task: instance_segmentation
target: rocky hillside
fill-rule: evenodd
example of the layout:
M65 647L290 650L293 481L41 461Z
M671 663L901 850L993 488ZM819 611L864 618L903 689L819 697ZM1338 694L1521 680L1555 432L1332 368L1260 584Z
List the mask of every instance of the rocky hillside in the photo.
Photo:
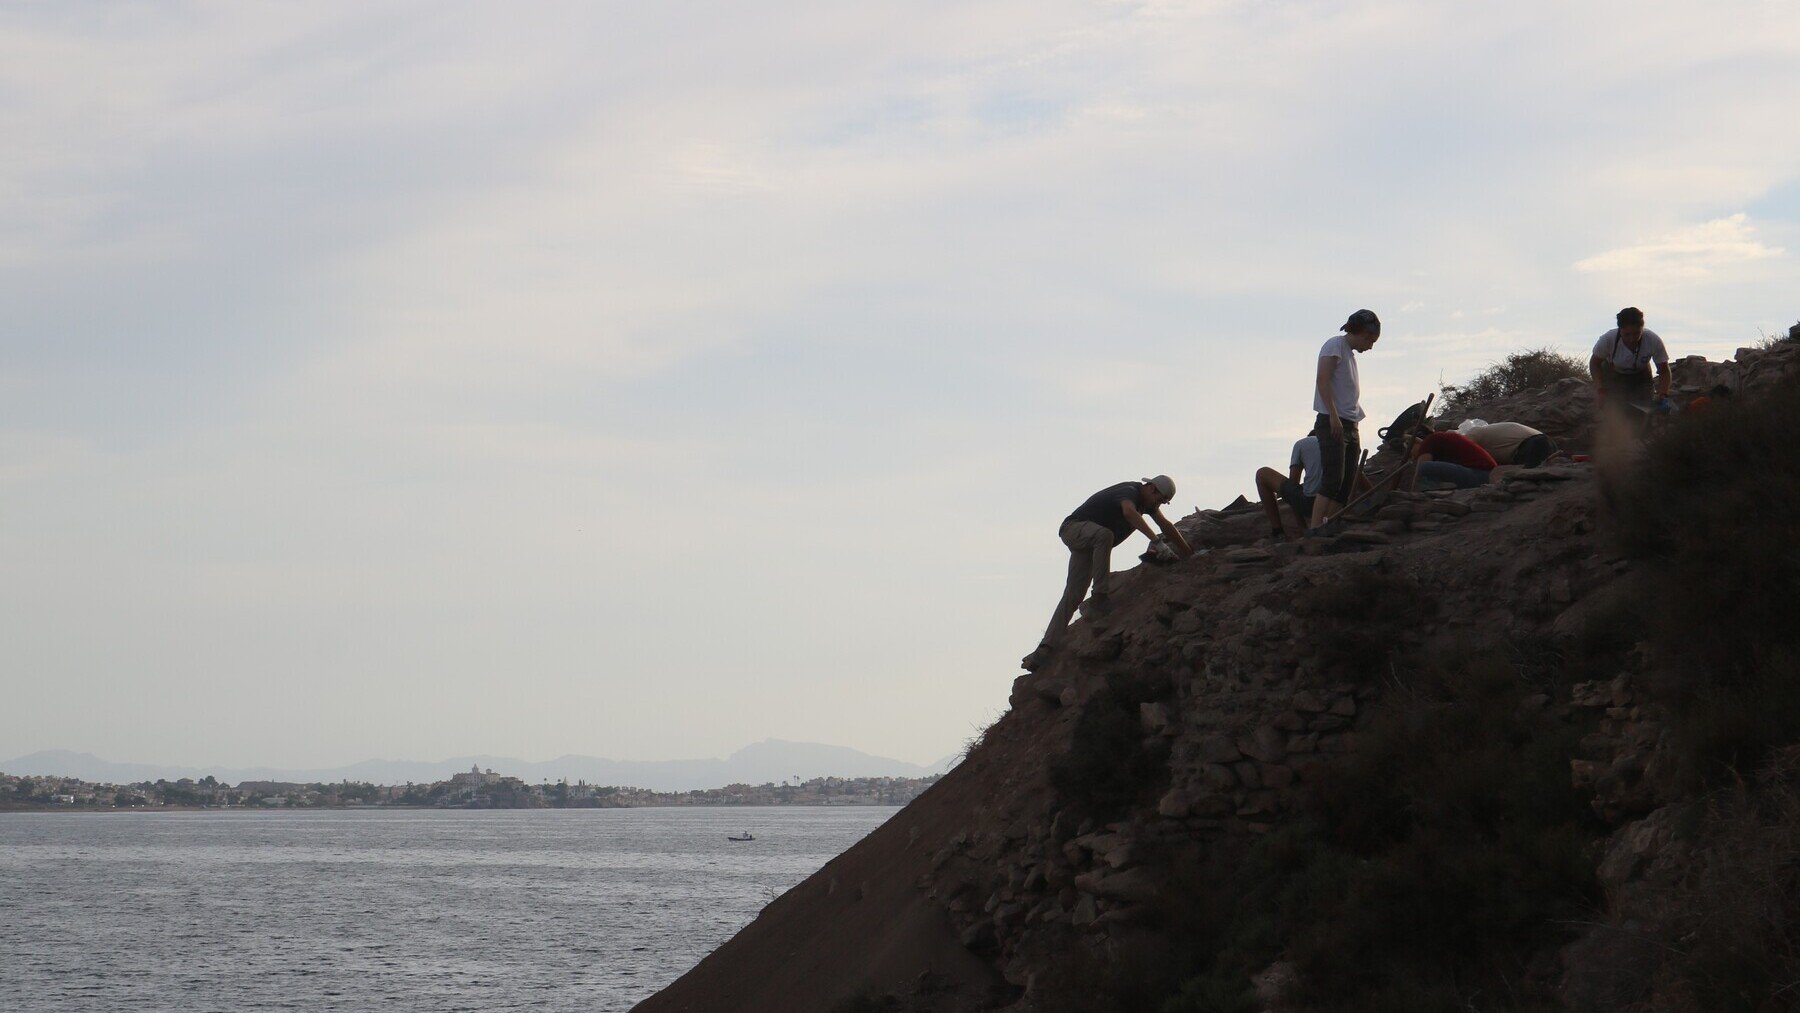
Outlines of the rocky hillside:
M1693 393L1725 381L1740 391L1725 408L1673 419L1646 449L1597 426L1580 380L1470 409L1485 419L1526 421L1602 464L1560 463L1473 491L1386 495L1335 538L1269 545L1256 511L1206 511L1181 522L1207 554L1120 575L1113 614L1079 624L1057 663L1015 683L1011 709L938 785L855 848L773 903L750 926L640 1011L1135 1011L1792 1009L1800 995L1800 645L1787 617L1800 586L1800 450L1793 449L1800 343L1782 343L1718 364L1683 359L1676 384Z

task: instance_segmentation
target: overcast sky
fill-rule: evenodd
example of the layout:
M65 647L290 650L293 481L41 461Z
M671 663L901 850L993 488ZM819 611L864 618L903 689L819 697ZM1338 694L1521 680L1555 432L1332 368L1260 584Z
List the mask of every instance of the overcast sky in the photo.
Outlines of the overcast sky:
M1583 353L1623 304L1640 305L1675 353L1723 357L1800 316L1800 5L1778 0L1697 3L1071 2L419 4L5 3L0 15L0 758L48 747L165 763L293 766L481 752L544 758L571 751L638 760L722 754L764 736L839 743L923 763L949 753L998 712L1061 587L1060 519L1094 488L1162 471L1177 478L1180 510L1227 503L1309 427L1313 356L1351 309L1377 310L1385 336L1362 363L1366 405L1377 418L1526 345Z

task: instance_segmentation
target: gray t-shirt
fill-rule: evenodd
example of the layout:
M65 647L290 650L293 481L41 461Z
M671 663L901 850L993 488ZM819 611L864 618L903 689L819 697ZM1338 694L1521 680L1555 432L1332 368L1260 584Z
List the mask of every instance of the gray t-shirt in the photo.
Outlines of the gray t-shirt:
M1336 362L1332 375L1332 390L1339 417L1346 422L1359 422L1365 417L1360 402L1360 389L1355 350L1350 344L1347 335L1341 333L1325 341L1319 353L1320 360L1335 358ZM1314 412L1328 415L1329 409L1322 394L1318 390L1315 382Z
M1618 329L1614 328L1601 336L1594 347L1593 355L1610 364L1615 372L1632 373L1647 371L1650 363L1654 362L1664 367L1668 365L1668 357L1664 343L1657 333L1647 328L1643 330L1638 348L1634 351L1618 336Z
M1303 468L1302 493L1308 496L1316 495L1322 482L1323 474L1321 453L1317 437L1309 435L1295 442L1292 450L1289 466L1290 470L1297 465Z

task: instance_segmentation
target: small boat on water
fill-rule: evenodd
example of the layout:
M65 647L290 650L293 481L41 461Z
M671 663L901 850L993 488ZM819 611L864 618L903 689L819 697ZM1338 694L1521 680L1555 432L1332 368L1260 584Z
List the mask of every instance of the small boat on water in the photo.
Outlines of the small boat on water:
M740 842L755 841L755 837L747 830L740 835L728 835L726 839L729 841Z

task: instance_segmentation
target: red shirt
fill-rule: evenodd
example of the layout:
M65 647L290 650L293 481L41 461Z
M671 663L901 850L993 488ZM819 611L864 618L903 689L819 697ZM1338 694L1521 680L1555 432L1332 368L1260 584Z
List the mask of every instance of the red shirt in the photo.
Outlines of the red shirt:
M1439 460L1478 470L1491 470L1497 466L1496 460L1482 447L1458 433L1446 431L1434 433L1423 440L1417 448L1420 453L1430 454L1433 460Z

